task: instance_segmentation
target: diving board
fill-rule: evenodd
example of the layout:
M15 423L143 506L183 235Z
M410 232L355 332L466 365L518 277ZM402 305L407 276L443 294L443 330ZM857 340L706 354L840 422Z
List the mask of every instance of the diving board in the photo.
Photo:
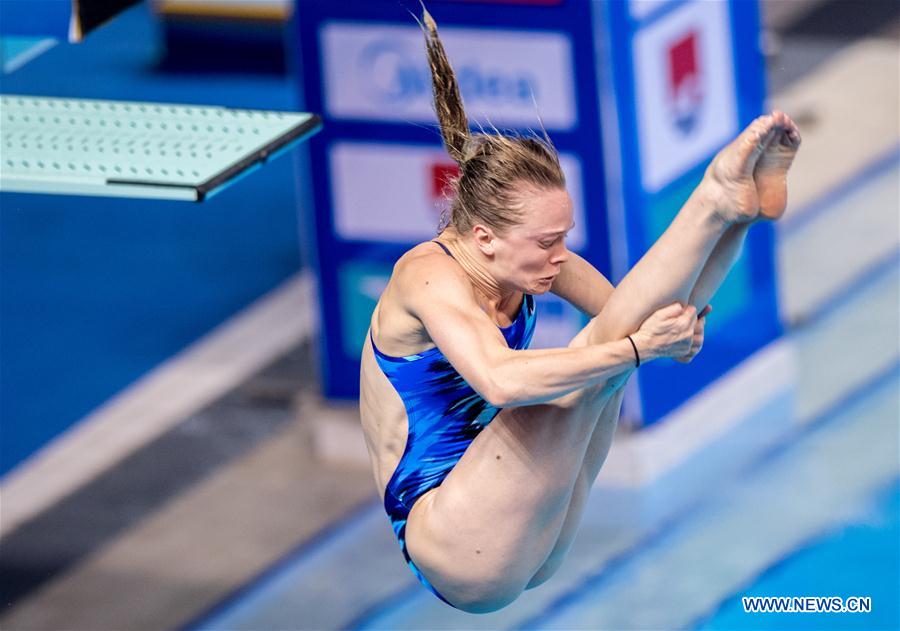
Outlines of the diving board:
M321 128L321 117L311 113L235 109L219 107L119 101L51 98L5 95L0 98L0 142L3 148L0 163L0 192L83 195L203 201L275 156L300 143Z

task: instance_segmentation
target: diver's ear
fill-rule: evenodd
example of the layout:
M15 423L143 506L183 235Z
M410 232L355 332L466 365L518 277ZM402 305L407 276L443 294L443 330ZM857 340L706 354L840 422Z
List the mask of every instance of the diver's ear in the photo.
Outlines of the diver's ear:
M476 224L472 229L473 234L476 246L487 256L493 256L494 252L494 241L495 237L491 228L482 224Z

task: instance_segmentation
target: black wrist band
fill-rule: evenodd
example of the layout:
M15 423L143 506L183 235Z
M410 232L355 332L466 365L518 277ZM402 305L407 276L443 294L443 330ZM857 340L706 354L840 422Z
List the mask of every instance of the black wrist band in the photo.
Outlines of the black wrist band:
M638 368L641 364L641 360L635 343L630 335L626 337L630 341L634 351L636 362L635 368Z

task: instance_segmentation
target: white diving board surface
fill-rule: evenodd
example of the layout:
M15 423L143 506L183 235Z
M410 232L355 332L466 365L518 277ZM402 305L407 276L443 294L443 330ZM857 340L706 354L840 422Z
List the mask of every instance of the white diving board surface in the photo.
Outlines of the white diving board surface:
M202 202L275 156L305 140L321 128L321 117L311 113L236 109L190 105L3 95L0 99L0 142L3 148L0 163L0 191L51 194L151 198Z

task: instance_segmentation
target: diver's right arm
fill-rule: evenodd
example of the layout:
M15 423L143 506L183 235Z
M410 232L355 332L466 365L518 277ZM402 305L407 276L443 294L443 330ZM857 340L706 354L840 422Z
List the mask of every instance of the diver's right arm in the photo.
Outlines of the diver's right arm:
M458 266L441 264L439 258L437 264L420 265L404 274L403 285L404 302L410 313L421 321L432 340L471 387L490 403L498 407L512 407L542 403L582 388L598 384L635 366L634 350L627 339L582 347L532 350L511 350L498 328L480 308L470 284ZM676 304L662 309L651 316L634 336L643 363L658 357L683 355L689 349L696 315Z

